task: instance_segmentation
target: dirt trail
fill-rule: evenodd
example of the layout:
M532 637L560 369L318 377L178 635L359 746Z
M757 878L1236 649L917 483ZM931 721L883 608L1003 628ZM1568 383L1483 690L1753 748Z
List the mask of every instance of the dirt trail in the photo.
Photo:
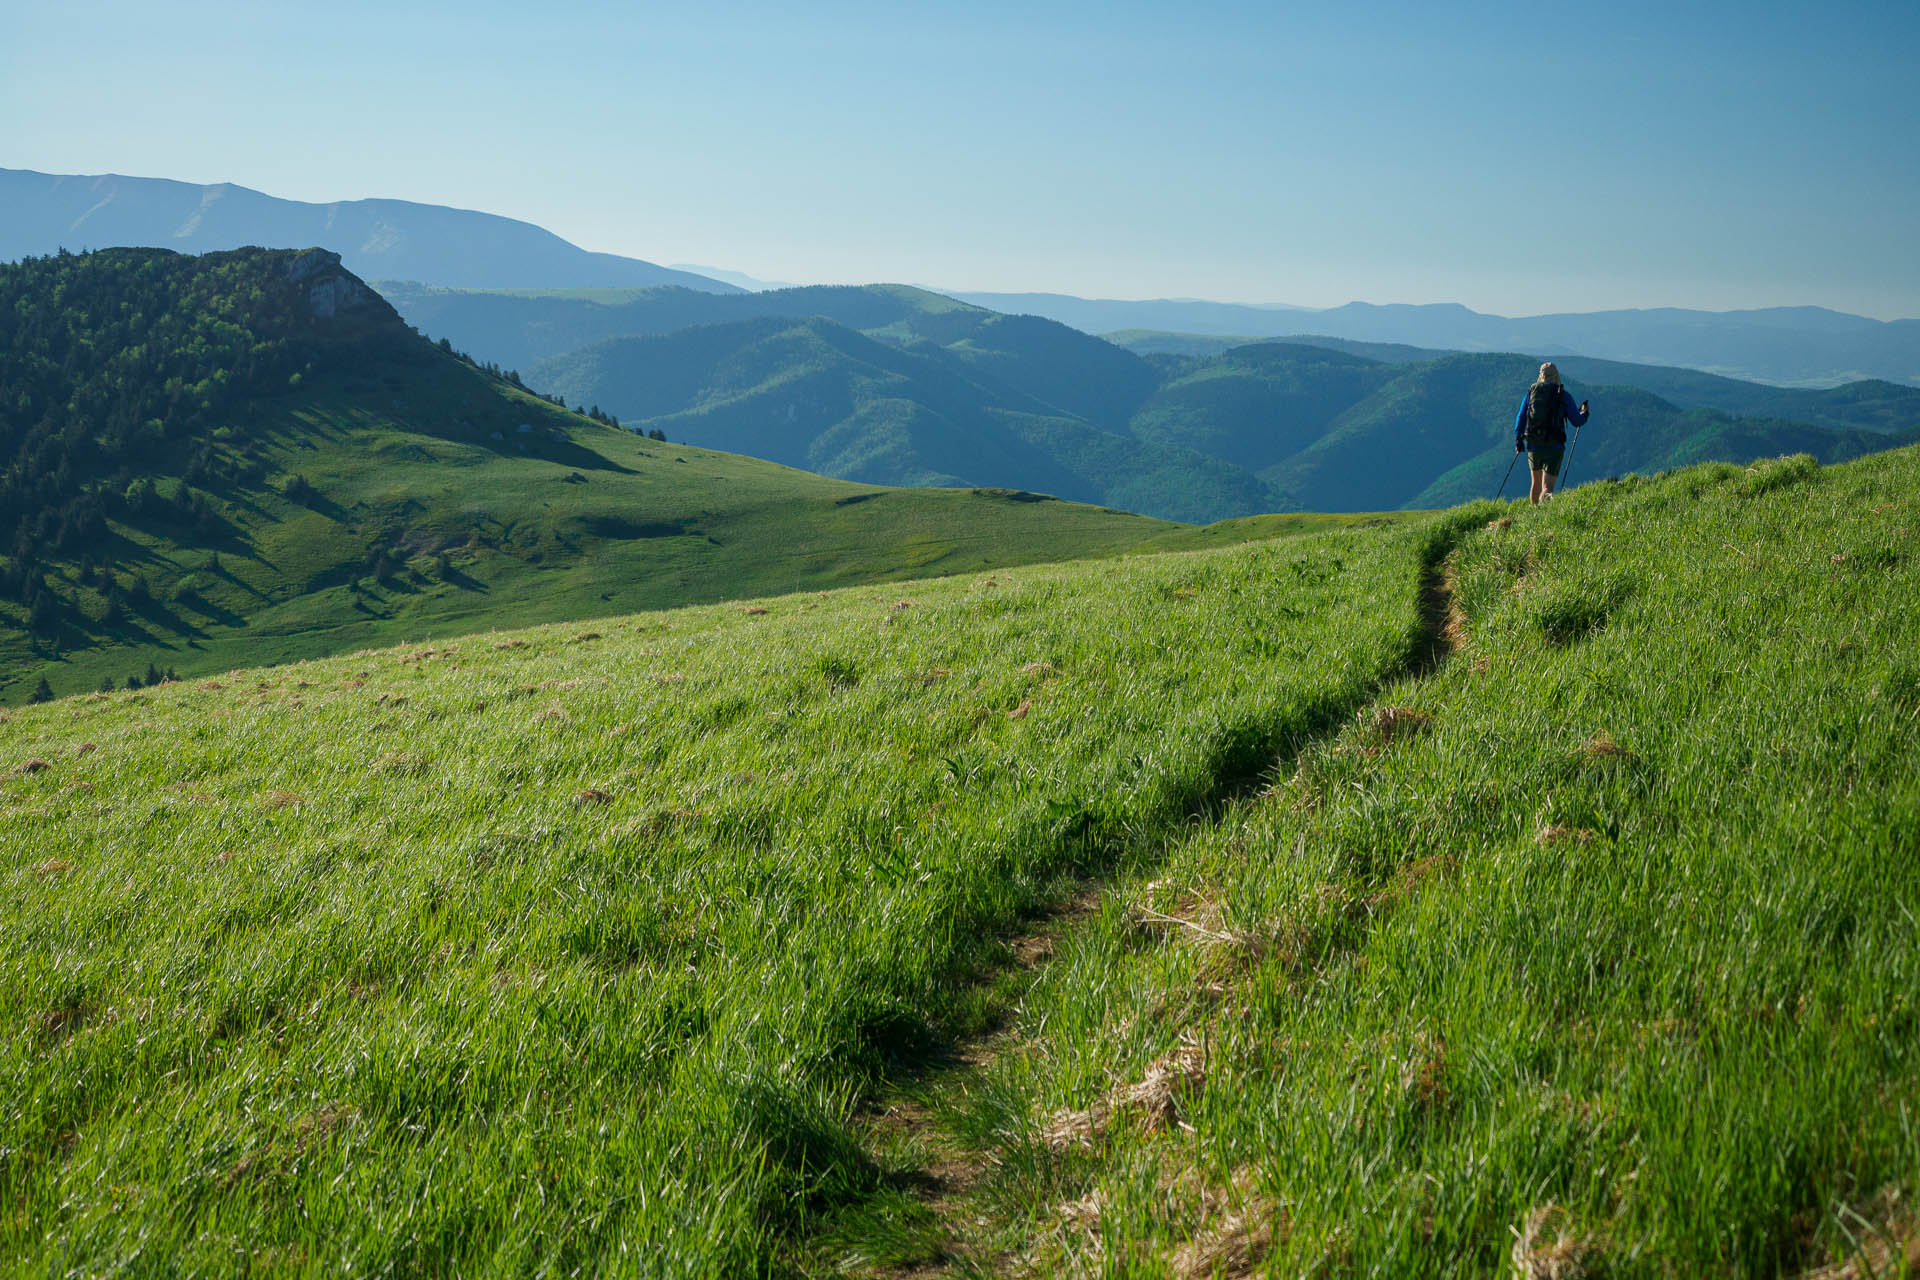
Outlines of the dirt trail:
M929 1256L908 1264L867 1268L860 1273L878 1280L928 1280L991 1267L991 1259L979 1257L969 1238L986 1219L972 1198L996 1163L989 1153L967 1146L945 1130L925 1096L966 1089L965 1080L984 1074L1012 1042L1013 1001L986 1032L953 1044L934 1066L881 1098L866 1126L869 1147L907 1145L923 1154L917 1169L901 1181L912 1196L942 1224L942 1242ZM1401 678L1429 678L1457 650L1464 637L1451 569L1451 549L1457 537L1438 543L1424 564L1417 584L1420 636L1400 668L1383 676L1363 697L1357 714L1376 723L1405 709L1377 706L1381 689ZM1063 907L1034 919L1027 932L1006 941L1012 960L981 979L983 983L1005 978L1011 968L1023 975L1022 991L1054 957L1059 941L1098 908L1109 886L1089 882ZM1254 778L1223 778L1214 798L1221 802L1251 788ZM1281 768L1309 742L1296 742L1268 762L1268 770ZM1349 719L1333 717L1311 741L1339 733ZM1216 822L1226 806L1218 803L1210 808Z

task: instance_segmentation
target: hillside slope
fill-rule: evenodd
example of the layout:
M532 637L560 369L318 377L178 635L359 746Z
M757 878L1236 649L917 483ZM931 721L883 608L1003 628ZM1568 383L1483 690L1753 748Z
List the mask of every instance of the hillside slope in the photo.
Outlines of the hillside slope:
M1184 396L1204 390L1209 405L1233 405L1235 418L1250 425L1237 449L1262 448L1282 456L1257 473L1276 492L1306 510L1347 511L1432 507L1493 495L1512 457L1512 430L1517 404L1538 370L1532 356L1456 355L1411 364L1383 365L1346 355L1336 367L1319 348L1272 343L1192 363L1168 388ZM1914 430L1892 434L1868 428L1830 428L1679 407L1637 388L1588 385L1563 370L1574 397L1592 399L1594 418L1582 434L1569 479L1574 484L1631 471L1652 471L1702 460L1746 461L1805 450L1830 463L1888 448L1916 439ZM1168 424L1146 416L1136 420L1136 431L1165 431ZM1302 379L1317 379L1311 405L1297 400ZM1291 424L1303 420L1318 432L1304 443ZM1884 421L1882 406L1870 400L1866 416ZM1328 379L1333 367L1342 369L1341 382Z
M42 680L67 693L157 667L185 673L297 658L406 637L893 577L1112 552L1168 530L1160 521L1009 493L885 492L694 447L664 446L567 412L419 337L330 254L256 251L186 257L159 250L122 250L0 267L0 312L17 322L16 339L0 356L0 503L9 517L0 564L0 697L17 703Z
M57 252L148 245L195 253L255 246L286 248L323 244L337 247L347 268L364 279L401 278L465 288L678 286L717 293L738 292L735 286L640 260L584 250L539 227L496 215L392 199L362 199L319 204L275 198L234 184L203 185L118 175L55 175L0 168L0 262Z
M917 1149L870 1127L871 1148L899 1178L945 1178L945 1202L874 1198L827 1229L819 1257L883 1250L902 1267L968 1257L1020 1262L1034 1275L1083 1275L1120 1256L1143 1273L1446 1276L1896 1276L1920 1267L1920 1160L1910 1121L1920 1076L1917 832L1920 828L1920 614L1890 605L1920 593L1920 450L1823 471L1804 457L1593 486L1539 511L1510 509L1463 537L1434 587L1435 662L1383 687L1371 706L1275 762L1264 789L1121 878L1016 986L995 1039L955 1050L986 1065L916 1084Z
M689 426L691 439L841 475L914 485L948 477L1048 491L1179 519L1210 520L1279 507L1354 511L1455 502L1484 481L1490 494L1507 459L1488 456L1537 363L1533 357L1474 356L1321 337L1214 348L1144 341L1149 360L1045 319L1001 315L907 286L814 287L717 298L678 290L533 295L430 290L393 285L395 303L411 321L505 364L544 355L524 368L532 385L582 405L599 404L635 425L675 427L654 421L661 397L635 394L650 379L677 385L682 373L661 364L673 344L596 343L617 334L666 336L691 326L724 326L683 346L719 368L755 365L761 329L732 327L757 318L826 319L922 355L945 356L949 371L991 390L989 399L1038 416L1047 433L1026 432L1031 449L1013 449L983 411L957 412L949 395L922 400L913 384L894 386L878 416L855 414L842 394L820 441L743 404L734 416L708 416ZM1686 370L1567 356L1561 363L1569 380L1608 389L1595 427L1610 434L1604 471L1574 473L1573 480L1712 457L1733 461L1807 449L1828 462L1901 442L1860 435L1920 428L1920 389L1868 381L1823 391L1770 387ZM1071 419L1144 442L1137 458ZM722 354L729 333L743 349Z
M1784 387L1721 376L1692 369L1558 354L1553 359L1566 377L1592 385L1639 388L1683 408L1712 408L1736 415L1778 419L1824 427L1898 431L1920 424L1920 387L1872 379L1821 389ZM1186 358L1219 356L1257 340L1141 331L1123 331L1104 335L1109 341L1142 355L1175 355ZM1415 364L1462 353L1394 344L1365 342L1317 335L1296 335L1259 340L1263 344L1316 346L1391 364Z
M668 612L411 647L12 711L0 720L0 873L10 888L0 934L1 1138L18 1213L0 1215L0 1260L16 1269L250 1274L268 1262L325 1271L516 1276L545 1267L618 1276L844 1272L956 1265L1070 1275L1111 1264L1201 1276L1225 1267L1460 1277L1571 1266L1625 1276L1794 1274L1855 1255L1881 1270L1914 1239L1916 1041L1919 619L1888 604L1920 594L1920 450L1825 472L1804 458L1591 486L1542 511L1483 504L1391 528Z
M919 336L902 348L821 318L796 321L773 317L691 328L661 336L612 339L532 367L527 380L576 402L597 404L631 427L860 481L903 485L954 484L1027 488L1179 520L1202 522L1272 510L1275 497L1246 469L1170 442L1141 442L1097 424L1123 412L1153 374L1141 360L1108 347L1136 379L1066 376L1088 365L1071 351L1053 363L1045 339L1072 332L1043 321L1039 333L1021 333L1019 318L949 313L915 325L959 335L950 346ZM1095 341L1074 337L1070 348Z
M1158 383L1153 368L1133 354L1061 324L1035 317L1003 315L904 285L799 287L720 297L679 290L512 293L430 290L406 284L387 284L382 290L410 322L502 366L520 369L539 390L562 390L555 378L567 373L566 395L581 402L609 398L560 358L608 338L671 334L684 328L771 318L825 319L895 345L932 344L973 368L977 376L1066 415L1083 418L1107 430L1123 431L1130 415Z

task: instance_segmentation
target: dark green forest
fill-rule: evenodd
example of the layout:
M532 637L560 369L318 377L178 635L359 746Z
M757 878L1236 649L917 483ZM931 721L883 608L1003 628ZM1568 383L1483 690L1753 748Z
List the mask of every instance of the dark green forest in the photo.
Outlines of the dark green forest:
M111 572L114 545L108 519L150 529L191 531L201 541L216 541L224 520L209 491L265 479L259 444L247 428L264 393L296 387L360 328L317 318L308 286L288 278L302 254L243 250L195 258L160 250L125 249L27 259L0 269L0 508L10 521L0 592L26 606L36 627L46 623L57 606L43 579L49 562L80 558L87 584ZM389 323L399 318L370 292L361 304Z

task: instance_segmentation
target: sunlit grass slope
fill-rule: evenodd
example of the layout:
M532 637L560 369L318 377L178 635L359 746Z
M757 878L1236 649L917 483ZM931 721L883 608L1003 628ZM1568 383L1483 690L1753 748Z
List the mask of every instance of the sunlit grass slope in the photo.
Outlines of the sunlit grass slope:
M418 349L265 406L251 427L272 481L223 493L224 533L211 538L115 523L113 555L122 585L138 573L151 595L117 622L105 622L106 594L67 567L55 584L73 602L56 636L33 637L10 610L0 609L0 689L15 703L43 676L58 693L85 691L154 662L189 675L431 636L680 604L1113 553L1179 528L1164 521L1007 491L891 490L833 480L739 455L658 442L582 419L421 345ZM312 497L290 497L286 483L296 474L312 488Z
M1317 532L1238 547L1038 568L497 633L11 710L0 725L0 1269L19 1274L751 1275L790 1255L819 1214L878 1185L847 1124L850 1110L898 1057L967 1023L967 967L1068 877L1145 855L1289 747L1346 718L1423 647L1414 588L1449 526L1433 522ZM689 452L693 477L720 463Z
M947 1091L948 1122L990 1168L978 1254L1040 1273L1630 1276L1795 1274L1850 1256L1889 1276L1920 1251L1920 755L1920 456L1912 449L1824 471L1804 458L1592 485L1541 510L1516 509L1464 539L1453 562L1459 648L1432 678L1408 679L1271 776L1271 785L1113 896L1028 993L1005 1052L983 1080Z
M827 479L753 458L649 440L562 408L418 335L327 254L250 250L191 258L156 250L118 250L0 267L0 308L14 319L21 341L0 348L0 704L26 701L44 678L53 694L90 691L153 667L189 675L467 631L1116 552L1178 528L1162 521L1003 490L904 493ZM888 291L854 290L860 297L890 302Z

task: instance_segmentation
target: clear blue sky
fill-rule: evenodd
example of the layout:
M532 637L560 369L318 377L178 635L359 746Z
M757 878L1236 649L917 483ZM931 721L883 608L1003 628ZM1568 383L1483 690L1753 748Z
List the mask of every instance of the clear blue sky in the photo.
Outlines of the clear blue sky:
M379 194L526 218L589 248L799 281L910 280L958 288L1129 297L1182 296L1305 304L1454 301L1506 315L1666 304L1714 308L1813 303L1887 318L1920 316L1919 4L1608 4L964 3L496 3L491 0L340 0L322 5L240 0L21 0L0 25L0 167L231 182L315 202Z

